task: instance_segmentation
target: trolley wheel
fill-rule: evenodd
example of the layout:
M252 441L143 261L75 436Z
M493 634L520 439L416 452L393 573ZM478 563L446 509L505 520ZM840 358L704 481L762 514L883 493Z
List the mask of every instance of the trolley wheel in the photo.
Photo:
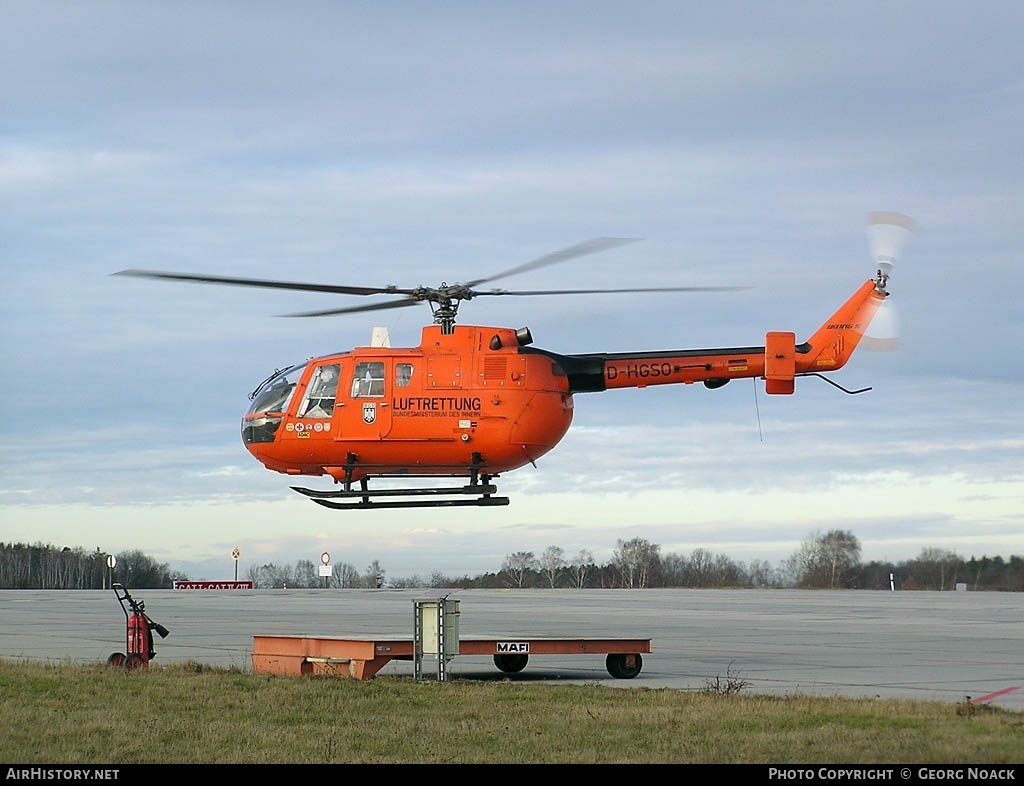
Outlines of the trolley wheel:
M128 656L125 662L125 665L128 670L133 670L145 666L147 662L142 655L135 653Z
M606 667L610 675L618 679L631 679L636 677L640 672L642 668L642 656L638 653L625 654L621 653L610 653L606 659Z
M124 653L118 652L114 652L108 657L107 662L108 665L116 667L123 667L126 662L126 657Z
M499 670L505 673L517 673L521 671L526 667L529 655L525 654L519 653L517 654L495 654L493 657L494 663Z

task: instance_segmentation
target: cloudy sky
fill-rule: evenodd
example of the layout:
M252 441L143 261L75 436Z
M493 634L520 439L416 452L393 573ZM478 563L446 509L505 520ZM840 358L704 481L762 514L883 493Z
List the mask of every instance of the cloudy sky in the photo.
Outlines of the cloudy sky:
M839 527L860 538L863 559L911 560L924 548L948 549L966 557L1024 555L1024 321L1021 317L1024 139L1024 7L1018 2L531 2L71 2L7 0L0 7L0 258L2 266L3 438L0 444L0 540L145 553L199 578L231 578L233 547L242 550L238 567L318 558L323 550L360 571L377 559L391 578L496 571L507 554L556 546L608 560L618 540L641 537L682 556L700 547L737 559L780 563L813 533ZM357 304L340 296L147 281L110 275L131 268L374 286L434 285L493 274L595 236L632 237L640 242L503 280L505 288L741 286L738 292L533 298L479 298L463 305L460 322L530 328L537 346L562 353L760 345L769 329L808 335L874 271L864 217L875 210L900 211L919 222L890 282L904 344L900 353L858 353L834 381L865 393L850 396L816 378L798 380L796 396L765 396L763 382L739 381L717 391L685 386L579 394L570 434L543 460L498 479L509 507L363 512L325 510L291 491L289 479L259 466L240 443L239 426L251 390L275 368L368 343L372 326L387 326L393 346L417 345L428 307L311 319L282 319L279 314Z

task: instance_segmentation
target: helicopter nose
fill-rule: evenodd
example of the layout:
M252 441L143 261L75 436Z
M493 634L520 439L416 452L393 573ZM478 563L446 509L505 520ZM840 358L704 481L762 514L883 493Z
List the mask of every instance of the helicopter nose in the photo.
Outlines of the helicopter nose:
M241 430L243 442L253 453L253 446L264 444L273 443L274 439L282 421L282 417L263 414L247 415L243 418Z
M252 441L249 436L254 432L261 436L265 433L256 429L243 424L243 443L250 455L268 469L275 471L285 471L279 468L270 453L273 447L273 441Z

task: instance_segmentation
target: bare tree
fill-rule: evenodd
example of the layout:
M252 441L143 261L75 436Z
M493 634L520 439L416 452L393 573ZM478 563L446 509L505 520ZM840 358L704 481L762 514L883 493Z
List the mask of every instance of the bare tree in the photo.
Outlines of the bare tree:
M788 570L794 577L797 583L806 587L823 587L834 588L842 586L853 574L860 563L860 553L861 549L858 539L849 531L833 530L823 535L819 532L815 532L801 544L800 550L790 557L786 564Z
M687 581L689 573L689 560L683 556L676 553L670 553L662 556L661 561L661 572L662 586L669 587L678 587L687 586Z
M828 568L829 582L829 588L835 588L842 585L860 562L861 547L857 538L850 531L832 530L823 537L820 545L823 561Z
M537 569L537 561L533 552L517 552L507 556L500 571L508 576L506 585L522 588L525 584L528 573Z
M641 538L635 538L628 541L618 540L613 556L613 561L622 578L623 586L630 588L643 588L647 586L650 575L658 566L660 560L659 553L660 547Z
M312 588L320 587L321 583L318 573L318 569L311 560L305 559L301 559L296 562L294 574L295 587Z
M343 562L332 565L332 572L329 584L332 588L351 588L359 586L361 578L353 564Z
M366 573L364 577L365 585L370 588L380 588L384 586L385 572L378 560L373 560L367 568Z
M433 571L429 582L426 586L433 588L438 588L449 587L453 585L453 580L441 571Z
M752 560L746 567L747 576L751 584L756 587L767 586L780 581L770 563L764 560Z
M564 553L563 548L556 546L548 546L543 554L540 561L541 571L546 581L547 585L551 588L556 588L559 572L565 564Z
M691 586L702 588L710 585L712 581L712 575L714 560L712 553L708 550L703 548L697 548L692 551L689 560L689 565L692 583Z
M274 563L268 563L261 566L250 566L248 573L249 580L253 581L254 588L286 588L290 582L295 587L295 582L291 566L279 566Z
M720 553L715 556L713 564L713 569L714 585L719 587L728 586L734 587L740 585L743 579L743 572L739 564L724 554Z
M955 585L959 571L964 565L963 559L954 552L938 548L931 547L922 549L915 561L916 565L915 576L917 583L923 587L930 587L945 590L947 586L951 588Z
M589 577L595 568L593 554L588 550L583 549L570 561L569 568L570 575L575 588L582 588L586 587Z

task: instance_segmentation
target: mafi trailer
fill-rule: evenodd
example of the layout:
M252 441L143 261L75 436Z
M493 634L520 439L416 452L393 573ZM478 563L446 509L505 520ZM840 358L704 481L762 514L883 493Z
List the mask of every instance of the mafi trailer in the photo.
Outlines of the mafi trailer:
M310 675L350 677L361 680L371 679L391 660L417 661L422 654L438 654L438 649L419 650L416 639L369 636L317 636L255 635L252 662L255 673L293 676ZM651 640L642 638L492 638L464 637L454 641L453 655L490 655L499 671L514 673L524 670L531 655L578 654L605 654L608 673L618 679L632 679L640 673L643 661L642 654L651 652ZM438 659L440 670L448 658L442 649Z

